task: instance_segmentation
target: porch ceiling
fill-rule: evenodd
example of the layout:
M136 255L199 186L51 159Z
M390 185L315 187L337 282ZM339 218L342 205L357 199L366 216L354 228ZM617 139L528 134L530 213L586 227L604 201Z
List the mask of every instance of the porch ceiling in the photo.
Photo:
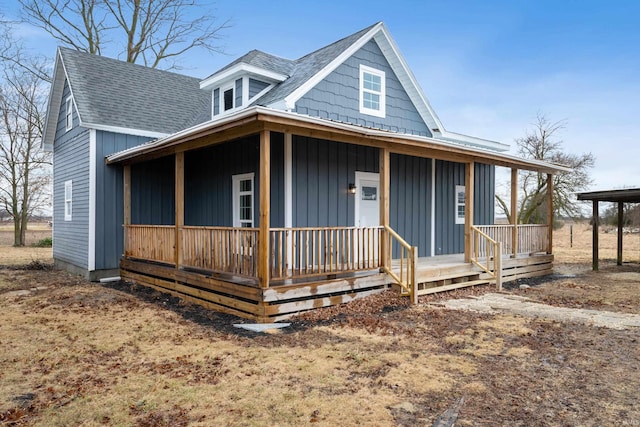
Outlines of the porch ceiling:
M523 159L507 154L478 149L430 138L397 133L383 130L370 128L261 107L253 107L222 117L148 143L110 155L106 159L107 164L121 163L126 164L134 163L216 144L258 133L262 130L279 132L388 149L394 153L459 162L478 162L511 168L529 170L552 174L571 170L567 167L539 161Z

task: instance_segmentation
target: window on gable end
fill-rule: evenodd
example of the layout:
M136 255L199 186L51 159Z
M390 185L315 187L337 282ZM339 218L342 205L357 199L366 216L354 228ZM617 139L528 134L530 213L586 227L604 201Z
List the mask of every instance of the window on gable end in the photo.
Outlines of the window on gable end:
M384 72L364 65L360 65L359 91L360 97L360 113L371 115L384 118L386 114L386 81Z
M65 122L65 130L68 131L72 129L73 127L73 105L72 98L68 97L66 100Z

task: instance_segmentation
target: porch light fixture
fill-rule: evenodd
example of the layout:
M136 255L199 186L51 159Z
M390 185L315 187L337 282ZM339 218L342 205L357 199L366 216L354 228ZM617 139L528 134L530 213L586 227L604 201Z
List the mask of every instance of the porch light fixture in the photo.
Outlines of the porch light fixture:
M349 193L353 194L357 194L356 193L357 188L355 184L351 183L350 183L348 187L348 189Z

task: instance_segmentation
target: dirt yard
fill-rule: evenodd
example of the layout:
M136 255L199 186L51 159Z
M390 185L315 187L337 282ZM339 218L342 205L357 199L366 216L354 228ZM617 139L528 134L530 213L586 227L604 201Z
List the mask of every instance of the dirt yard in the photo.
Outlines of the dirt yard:
M29 266L17 267L7 258L15 248L3 248L0 275L0 425L66 426L71 425L207 426L318 425L431 426L438 417L458 402L459 410L456 426L640 426L640 329L617 330L508 314L487 314L443 309L442 299L468 297L496 290L486 287L431 296L412 307L391 292L338 307L311 312L292 320L292 326L272 333L254 333L233 327L240 319L212 312L140 287L118 283L107 285L93 284L47 267L51 255L29 260ZM575 225L573 249L569 247L569 226L556 233L557 272L566 276L527 281L528 290L512 285L505 292L553 305L640 314L639 236L627 236L625 260L637 262L619 267L602 260L600 273L590 273L590 229ZM602 257L615 259L615 234L602 234Z

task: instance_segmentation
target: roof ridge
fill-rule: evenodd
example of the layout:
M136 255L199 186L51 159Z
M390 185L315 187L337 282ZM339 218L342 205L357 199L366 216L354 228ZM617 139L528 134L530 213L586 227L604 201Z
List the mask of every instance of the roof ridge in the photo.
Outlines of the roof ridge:
M295 60L296 63L301 61L308 57L316 54L323 50L331 47L342 42L347 39L355 36L359 34L364 34L370 30L377 25L378 25L383 21L379 21L365 28L348 35L342 38L315 50Z

